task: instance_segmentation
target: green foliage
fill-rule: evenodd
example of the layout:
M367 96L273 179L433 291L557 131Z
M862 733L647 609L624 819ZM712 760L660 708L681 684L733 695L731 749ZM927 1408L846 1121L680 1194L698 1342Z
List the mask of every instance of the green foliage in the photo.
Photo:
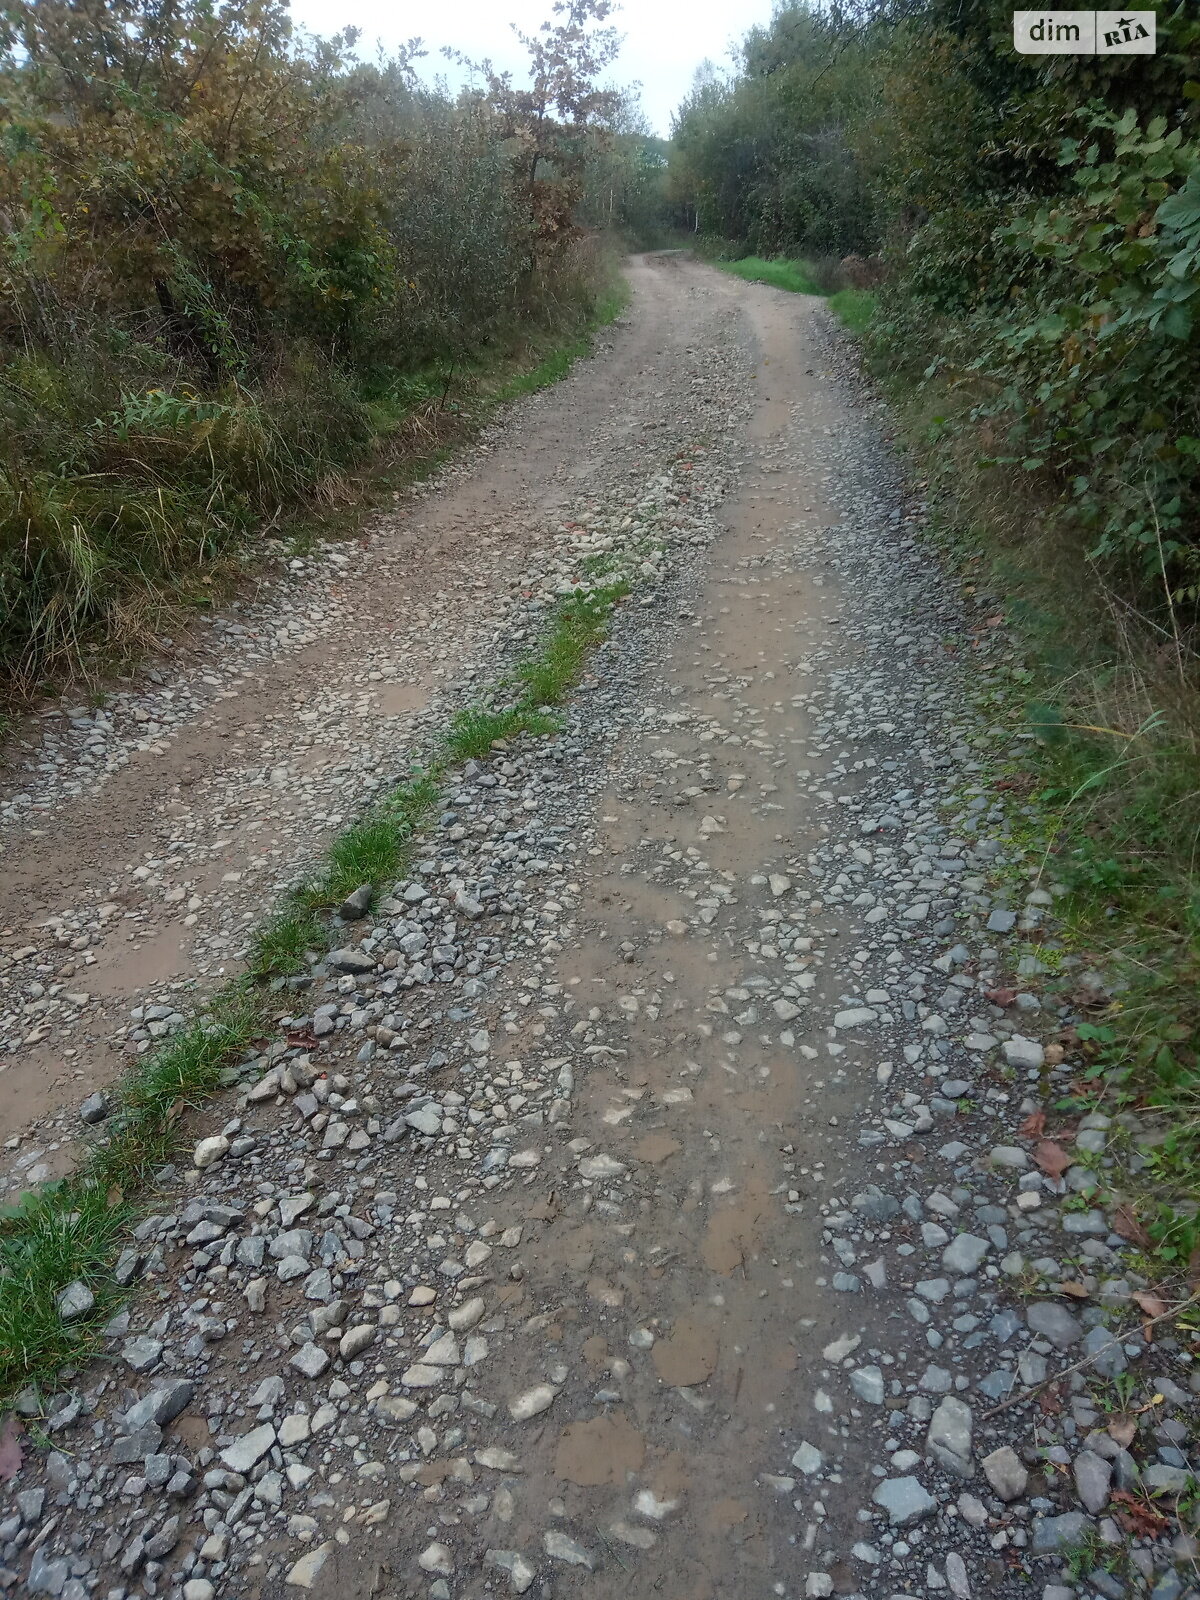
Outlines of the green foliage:
M706 229L765 255L884 252L887 276L876 303L844 301L885 366L949 386L971 400L965 423L986 441L986 460L1043 476L1055 496L1046 537L1085 537L1089 557L1144 610L1167 611L1167 627L1200 619L1200 345L1192 327L1200 281L1200 17L1171 0L1156 3L1159 54L1149 57L1021 57L1011 49L1011 9L996 0L865 0L853 6L821 8L795 0L745 36L739 70L727 79L705 73L679 111L669 174L676 207ZM880 274L868 277L847 276L861 290Z
M316 911L301 904L294 908L281 911L254 934L246 966L252 978L261 979L273 975L286 975L304 972L307 952L321 949L324 930Z
M830 15L799 0L785 0L767 25L750 30L742 44L740 70L728 80L706 62L675 118L667 188L679 225L740 242L763 256L840 255L874 249L876 202L848 139L853 120L863 112L873 90L867 68L875 43L856 31L840 35Z
M568 336L588 320L598 269L574 213L592 167L611 145L608 124L621 98L593 81L612 53L604 0L574 0L529 44L538 86L532 101L503 77L454 101L418 85L410 49L377 66L355 61L353 32L311 43L294 36L284 0L105 0L82 9L69 0L0 0L0 592L0 686L23 690L151 630L163 597L207 604L221 571L262 526L337 494L340 476L365 464L376 436L395 433L411 414L443 408L455 380L540 327Z

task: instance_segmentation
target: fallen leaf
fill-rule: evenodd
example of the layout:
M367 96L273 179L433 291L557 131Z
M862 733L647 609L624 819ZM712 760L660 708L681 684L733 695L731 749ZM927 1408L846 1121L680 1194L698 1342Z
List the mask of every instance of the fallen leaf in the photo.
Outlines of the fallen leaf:
M1063 1409L1062 1399L1058 1392L1058 1384L1042 1389L1038 1397L1038 1404L1041 1411L1046 1415L1052 1415L1060 1413Z
M1018 1131L1018 1137L1028 1140L1040 1139L1044 1133L1045 1129L1046 1115L1044 1110L1038 1110L1026 1116Z
M1107 1426L1107 1431L1114 1441L1122 1447L1127 1449L1136 1435L1137 1429L1136 1419L1126 1415L1116 1415L1111 1418Z
M1002 1007L1010 1007L1015 1001L1017 991L1013 988L1002 987L985 990L985 998L995 1005Z
M20 1442L21 1426L15 1412L9 1412L0 1428L0 1481L9 1482L21 1468L23 1460L23 1454Z
M1057 1142L1042 1138L1035 1148L1033 1157L1036 1164L1043 1173L1057 1179L1074 1163L1074 1158Z
M1119 1236L1143 1250L1150 1248L1152 1242L1145 1228L1137 1218L1129 1204L1122 1204L1112 1213L1112 1228Z
M1087 1299L1090 1293L1082 1282L1067 1280L1058 1285L1059 1290L1063 1293L1077 1299Z
M1116 1513L1117 1519L1126 1532L1143 1537L1155 1537L1170 1526L1168 1519L1154 1507L1138 1499L1127 1490L1116 1490L1110 1495L1111 1502L1118 1508Z
M1142 1310L1150 1317L1157 1318L1166 1315L1169 1309L1166 1303L1156 1294L1151 1291L1139 1291L1133 1292L1131 1297Z

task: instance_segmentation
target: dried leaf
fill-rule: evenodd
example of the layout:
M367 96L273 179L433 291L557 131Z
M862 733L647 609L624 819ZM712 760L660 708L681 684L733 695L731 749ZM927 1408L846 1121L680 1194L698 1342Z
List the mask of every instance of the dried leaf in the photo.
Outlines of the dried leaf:
M1033 1153L1035 1163L1043 1173L1057 1179L1074 1163L1074 1158L1057 1142L1043 1138L1037 1145Z
M1111 1496L1111 1501L1117 1508L1117 1519L1125 1531L1136 1536L1151 1538L1156 1537L1170 1526L1169 1520L1154 1507L1125 1490L1115 1490Z
M1028 1140L1040 1139L1044 1133L1045 1129L1046 1115L1044 1110L1038 1110L1026 1116L1018 1131L1018 1137Z
M1058 1287L1060 1292L1077 1299L1085 1299L1089 1298L1089 1292L1083 1283L1075 1280L1069 1280L1060 1283Z
M1038 1397L1038 1405L1044 1415L1054 1415L1060 1413L1063 1409L1063 1405L1059 1390L1059 1384L1042 1389Z
M1128 1448L1136 1435L1137 1427L1135 1418L1125 1415L1117 1415L1110 1418L1107 1428L1110 1437L1123 1448Z
M23 1454L20 1442L21 1425L15 1413L11 1411L5 1418L0 1431L0 1482L9 1482L21 1468L23 1461Z
M1135 1302L1149 1317L1156 1318L1165 1316L1169 1309L1166 1303L1156 1294L1151 1291L1143 1291L1139 1290L1133 1292L1131 1297Z
M1112 1228L1119 1236L1143 1250L1149 1249L1152 1242L1146 1230L1137 1218L1129 1204L1119 1205L1112 1215Z

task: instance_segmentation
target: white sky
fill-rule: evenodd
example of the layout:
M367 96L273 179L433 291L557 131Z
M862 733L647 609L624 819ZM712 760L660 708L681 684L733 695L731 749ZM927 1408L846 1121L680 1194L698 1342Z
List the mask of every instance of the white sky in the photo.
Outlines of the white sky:
M398 0L291 0L292 17L300 27L326 36L352 24L363 30L358 53L369 58L378 39L389 47L417 35L430 53L422 67L427 75L444 74L455 84L460 79L438 53L441 46L450 45L477 59L490 56L497 68L519 70L523 59L508 24L512 22L530 34L549 16L552 0L446 0L438 7ZM706 57L725 65L730 45L755 23L769 20L773 0L628 0L613 19L626 41L611 74L619 83L641 82L643 105L654 130L667 136L671 114L690 87L695 69Z

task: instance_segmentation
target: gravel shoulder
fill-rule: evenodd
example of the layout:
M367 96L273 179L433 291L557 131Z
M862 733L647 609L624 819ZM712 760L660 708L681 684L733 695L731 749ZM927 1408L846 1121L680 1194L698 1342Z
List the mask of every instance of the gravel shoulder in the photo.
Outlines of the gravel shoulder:
M120 710L102 753L82 724L12 779L5 911L7 1183L54 1171L78 1135L78 1101L174 1024L172 1008L234 964L245 928L377 786L396 780L446 713L503 672L587 558L638 557L641 579L556 735L522 740L454 773L407 877L303 981L280 993L275 1032L245 1057L239 1083L193 1129L195 1156L169 1171L126 1264L145 1290L109 1327L110 1358L22 1408L47 1434L9 1485L0 1531L0 1587L67 1600L411 1596L979 1596L1180 1600L1195 1589L1189 1429L1199 1385L1188 1350L1144 1322L1147 1290L1113 1219L1088 1200L1116 1129L1100 1116L1061 1126L1052 1103L1071 1080L1071 1003L1048 989L1057 887L1021 856L1019 805L988 776L1012 739L991 709L1013 663L983 596L966 597L921 543L924 508L886 446L887 423L822 303L743 283L682 259L636 261L631 311L596 358L501 422L479 450L350 551L327 551L214 634L206 687L196 662ZM187 711L137 744L138 715L171 691Z

